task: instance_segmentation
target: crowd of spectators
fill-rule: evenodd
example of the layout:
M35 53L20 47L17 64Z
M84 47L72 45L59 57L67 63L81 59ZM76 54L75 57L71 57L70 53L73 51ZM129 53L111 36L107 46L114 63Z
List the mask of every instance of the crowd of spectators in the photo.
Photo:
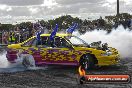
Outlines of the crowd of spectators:
M0 43L3 44L7 44L18 43L22 42L27 39L31 37L36 35L36 33L38 30L42 32L43 33L50 33L52 28L53 28L53 24L52 26L49 22L48 25L44 25L46 24L42 25L39 21L35 23L31 23L31 26L29 27L23 27L23 25L19 26L21 25L17 26L17 24L14 28L7 31L6 30L0 31ZM91 20L87 20L79 21L81 20L77 21L80 22L79 25L78 30L79 28L79 32L83 34L84 33L87 31L91 31L96 29L97 30L105 30L109 33L112 29L113 28L117 28L119 24L120 25L123 25L124 29L128 28L132 30L132 20L128 19L119 20L118 22L114 21L116 22L110 22L106 20L101 17L100 18L95 20L89 21ZM62 32L62 29L64 30L63 31L66 31L66 29L62 28L61 28L60 28ZM53 21L55 21L55 23L58 21L54 20L51 22L53 23ZM64 27L62 26L66 26L62 24L61 26Z
M31 29L27 28L20 29L22 28L19 27L13 27L15 28L9 31L5 31L5 30L1 32L0 33L0 43L5 44L19 43L22 42L27 39L33 36L35 36L37 31L41 31L43 34L46 30L47 32L47 28L43 26L42 25L37 23L33 23L33 27Z

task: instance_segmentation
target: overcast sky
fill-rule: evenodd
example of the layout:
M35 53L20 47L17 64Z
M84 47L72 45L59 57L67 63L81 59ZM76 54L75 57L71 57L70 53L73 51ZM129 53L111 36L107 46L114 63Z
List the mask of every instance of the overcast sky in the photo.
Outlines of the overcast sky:
M0 0L0 23L14 23L24 21L28 21L26 20L33 21L42 19L46 20L51 19L53 19L61 15L69 14L73 16L76 16L82 19L86 19L88 18L95 19L99 17L99 16L103 16L104 17L105 15L116 14L116 1L118 0ZM120 12L123 12L132 13L132 0L120 0Z

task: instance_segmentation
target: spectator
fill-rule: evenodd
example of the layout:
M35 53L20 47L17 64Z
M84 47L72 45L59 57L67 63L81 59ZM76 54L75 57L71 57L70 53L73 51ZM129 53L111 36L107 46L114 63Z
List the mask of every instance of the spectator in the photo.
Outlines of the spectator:
M4 32L3 37L3 42L4 44L8 44L8 36L9 38L8 32Z
M19 43L20 41L20 31L19 27L17 27L15 33L15 37L14 35L15 39L15 43Z
M12 30L9 34L9 40L10 44L14 43L15 41L15 34Z

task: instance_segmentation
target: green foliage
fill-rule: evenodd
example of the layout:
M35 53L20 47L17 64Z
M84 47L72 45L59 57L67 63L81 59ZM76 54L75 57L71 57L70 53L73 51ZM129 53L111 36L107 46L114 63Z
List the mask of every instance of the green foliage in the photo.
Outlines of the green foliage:
M132 19L132 15L131 15L127 13L121 13L121 15L120 13L118 17L117 15L111 16L106 16L105 19L107 19L109 23L113 22L117 22L119 18L119 21L130 19Z
M82 20L76 17L75 18L69 15L64 15L66 16L62 16L52 20L48 20L48 22L51 26L51 28L55 27L56 24L60 25L59 26L59 31L62 31L63 29L67 29L68 27L72 25L73 22L79 23L79 25L82 21Z
M3 30L9 31L13 29L14 25L10 24L0 24L0 31L5 31Z
M42 26L46 26L46 27L49 31L50 33L55 26L57 23L59 26L59 31L65 31L65 29L66 29L74 23L72 22L75 22L79 24L80 32L83 31L91 30L95 29L96 26L100 27L98 26L103 25L103 28L101 29L107 30L112 29L113 25L113 23L117 23L125 20L132 19L132 15L131 15L127 13L122 13L117 16L117 15L110 16L106 16L105 19L101 19L101 20L99 23L100 18L95 20L91 20L87 19L83 20L77 17L73 17L70 15L64 15L59 17L55 19L47 20L49 21L41 20L39 21ZM10 31L12 29L16 29L16 27L20 27L18 28L22 29L24 28L25 29L27 28L32 29L33 25L31 22L22 22L22 23L14 25L10 24L0 24L0 31L5 30ZM100 23L101 21L101 25ZM87 28L88 27L90 28Z

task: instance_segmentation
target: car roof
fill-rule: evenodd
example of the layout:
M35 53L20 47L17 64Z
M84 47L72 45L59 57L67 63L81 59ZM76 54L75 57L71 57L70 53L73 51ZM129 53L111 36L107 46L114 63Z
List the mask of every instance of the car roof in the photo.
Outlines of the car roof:
M71 36L71 34L67 34L57 33L56 36L62 37ZM50 36L52 34L41 34L41 36Z
M59 37L63 37L63 38L67 36L72 36L72 34L67 34L58 33L55 35ZM31 39L36 37L37 36L32 36L32 37L28 39L21 43L22 44L30 40ZM42 34L39 36L50 36L52 34Z

